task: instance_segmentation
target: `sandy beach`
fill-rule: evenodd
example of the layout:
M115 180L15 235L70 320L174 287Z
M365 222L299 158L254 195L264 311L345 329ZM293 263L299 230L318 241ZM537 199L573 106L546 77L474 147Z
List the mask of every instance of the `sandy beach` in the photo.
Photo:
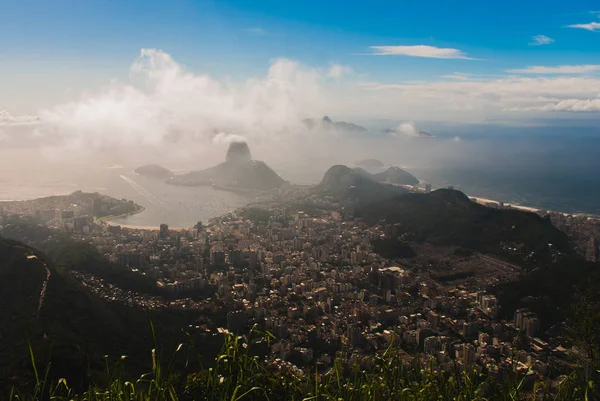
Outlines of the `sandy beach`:
M123 228L141 230L150 230L155 231L160 229L159 227L149 226L145 226L127 225L113 222L109 220L110 221L104 221L104 224L112 226L118 226Z
M562 214L565 216L584 216L589 218L593 218L595 217L582 213L578 214L574 214L557 211L547 210L531 207L514 204L508 203L503 203L504 207L509 207L514 209L536 213L539 213L543 211ZM467 196L476 202L485 206L489 203L500 204L501 202L494 200L486 198L471 196Z
M137 214L143 212L146 208L142 206L140 209L135 211L135 212L123 214L122 215L112 216L104 218L98 220L99 223L108 225L113 226L118 226L124 228L139 230L158 230L161 228L158 226L148 226L130 225L113 222L112 220ZM175 227L168 227L171 229L180 229ZM184 229L183 226L181 229Z
M542 209L531 207L513 204L505 203L491 199L479 197L471 196L467 195L470 199L475 200L477 204L478 203L484 205L489 204L487 203L501 204L501 203L506 207L510 207L516 209L533 212L540 212Z
M156 226L144 226L132 225L117 223L110 221L104 221L105 224L113 226L118 226L123 228L139 230L143 230L156 231L160 230L160 227ZM190 229L193 227L175 227L169 226L169 230L183 230Z
M102 220L102 223L113 226L119 226L123 228L137 230L144 230L155 231L161 228L158 226L150 226L119 223L112 220L143 212L146 209L142 207L142 209L130 214L118 216L112 216L109 218ZM504 207L509 207L518 210L536 213L541 213L544 209L510 203L503 203ZM492 199L475 196L471 196L467 195L470 199L482 205L486 206L489 204L493 204L500 205L502 202ZM594 218L596 217L584 214L573 214L557 211L549 211L547 212L560 213L566 216L570 215L575 216L584 216L590 218ZM169 226L169 229L174 230L183 230L193 228L190 226ZM414 186L409 188L414 189Z

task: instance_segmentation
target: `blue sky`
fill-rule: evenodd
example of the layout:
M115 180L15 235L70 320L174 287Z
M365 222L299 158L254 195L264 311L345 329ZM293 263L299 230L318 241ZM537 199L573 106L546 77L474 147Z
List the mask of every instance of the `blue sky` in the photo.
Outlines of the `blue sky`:
M489 98L506 77L517 75L528 81L535 78L552 80L537 84L531 89L544 99L541 103L510 101L518 83L508 83L503 103L495 110L477 115L478 120L511 108L529 113L544 111L600 111L600 12L600 4L596 1L439 1L229 1L192 1L2 0L0 4L0 108L15 114L30 114L76 99L80 94L101 90L112 79L127 81L131 64L143 48L161 49L194 74L208 74L216 80L239 82L265 76L276 58L290 59L308 68L323 69L333 64L341 66L348 72L342 93L357 93L356 85L384 92L381 98L396 99L389 91L407 89L393 87L423 81L431 86L408 88L419 93L448 90L453 93L488 91ZM562 90L570 78L590 92L577 97ZM457 84L466 82L472 86L446 88L447 81ZM473 108L473 104L459 99L457 107ZM428 107L425 98L419 107ZM539 67L531 71L524 70L531 66ZM547 69L564 66L562 70Z

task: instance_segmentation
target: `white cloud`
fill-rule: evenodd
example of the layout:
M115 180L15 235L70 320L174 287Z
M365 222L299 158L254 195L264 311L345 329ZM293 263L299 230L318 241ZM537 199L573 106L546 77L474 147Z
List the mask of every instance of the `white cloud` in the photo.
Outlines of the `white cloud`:
M419 131L416 126L413 122L404 122L400 124L395 128L395 132L409 137L418 137L419 135Z
M239 135L255 142L293 136L302 128L302 118L325 115L331 108L330 96L326 89L327 75L325 70L307 68L291 60L285 59L275 60L264 77L253 78L239 85L226 81L218 81L207 75L197 74L187 71L168 54L160 50L143 49L137 61L132 65L130 83L115 82L100 92L87 95L78 100L39 112L44 122L37 131L40 136L61 138L61 144L79 148L91 147L104 148L130 146L178 144L181 149L187 144L200 147L225 140L225 133Z
M501 78L455 81L437 81L419 84L373 84L363 87L362 101L369 105L368 110L379 116L391 115L398 110L416 120L435 120L465 122L479 122L509 117L511 111L520 110L530 112L520 114L517 118L530 118L542 112L559 111L545 106L572 99L580 100L579 104L562 109L576 111L595 111L591 105L595 104L595 99L600 98L600 79L591 77L567 77L563 76L551 77L526 77L513 76Z
M521 69L515 69L505 70L510 73L525 74L579 74L600 71L600 65L565 65L561 66L556 66L552 67L544 66L531 66Z
M22 115L16 116L11 114L5 110L0 110L0 125L6 125L4 126L13 125L24 125L37 123L40 119L36 116Z
M219 132L212 139L213 143L218 144L229 144L232 142L236 142L245 141L249 140L245 137L240 135L224 132Z
M583 29L594 32L599 32L600 30L600 23L596 22L589 22L591 23L581 24L575 24L569 25L566 27L573 28Z
M337 64L331 64L327 76L333 78L339 78L343 76L344 75L350 74L354 71L350 67Z
M554 103L548 103L542 106L526 107L519 108L519 107L510 109L510 111L542 111L547 112L558 111L587 112L600 111L600 98L595 99L569 99Z
M258 27L252 27L254 28L250 28L246 29L247 32L256 35L266 35L267 33L267 31L262 28Z
M375 51L371 55L397 55L428 58L449 59L460 59L475 60L469 57L459 49L449 48L441 48L425 45L416 45L414 46L371 46L369 47Z
M320 135L319 140L323 139L322 133L306 131L301 120L326 115L350 122L380 118L410 121L432 120L464 123L507 120L526 120L546 112L571 111L595 111L600 97L600 76L507 76L501 77L455 73L452 80L445 80L384 84L335 78L351 71L346 67L334 64L313 69L287 59L275 60L265 74L238 84L185 70L168 54L159 50L144 49L132 67L130 82L113 82L101 91L87 94L77 100L39 112L41 122L35 117L19 118L15 120L39 122L25 128L35 127L36 143L54 143L58 148L95 149L158 149L161 154L180 152L182 157L189 156L198 161L200 153L211 156L213 148L239 138L247 139L252 145L307 142L306 135ZM415 123L405 122L396 129L404 137L419 134ZM1 120L16 121L5 112L0 114Z
M537 35L532 37L532 42L529 43L530 47L531 46L547 45L553 43L555 40L547 36L543 35Z

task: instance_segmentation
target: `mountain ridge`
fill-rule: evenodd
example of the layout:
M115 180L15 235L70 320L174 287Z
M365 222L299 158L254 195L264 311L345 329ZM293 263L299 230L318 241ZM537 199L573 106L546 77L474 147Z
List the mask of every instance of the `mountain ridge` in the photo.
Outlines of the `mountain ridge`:
M361 167L348 167L344 165L335 165L328 169L324 175L322 181L314 188L319 192L339 192L341 189L352 186L357 187L363 187L357 189L366 189L367 187L373 190L381 188L383 184L393 184L383 186L401 189L397 187L393 185L414 185L419 183L418 179L395 165L380 173L373 174ZM407 192L405 191L393 191L399 193Z
M258 190L269 190L281 187L285 182L278 174L262 161L252 160L249 148L245 142L232 142L229 147L226 157L226 161L204 170L197 171L193 171L189 173L172 177L167 182L168 184L192 186L215 185L227 189Z
M328 169L320 183L314 187L314 190L322 195L330 196L342 200L350 198L366 202L376 201L409 192L405 188L384 183L378 181L374 175L361 168L350 168L344 165L335 165Z
M147 165L141 166L134 170L134 173L141 175L146 176L153 178L158 178L167 179L174 176L174 173L167 169L159 165L155 164L151 164Z
M102 380L108 357L111 364L123 355L132 356L127 368L139 375L150 368L148 350L158 345L173 349L185 336L173 327L185 327L194 317L185 311L170 310L166 312L158 310L147 310L118 303L110 303L88 289L67 270L58 266L44 253L23 243L0 236L0 302L3 306L0 311L0 392L13 386L25 386L35 383L29 350L34 354L38 370L42 372L45 365L51 363L53 380L65 377L74 388L86 389L91 381ZM150 321L153 325L159 344L155 343Z
M352 123L341 121L335 122L325 115L322 119L310 118L304 119L303 122L306 127L310 129L320 128L323 129L331 129L340 131L353 132L364 132L368 131L365 127Z
M463 192L447 189L439 189L428 194L420 193L412 193L380 200L367 205L362 205L355 211L355 216L364 219L369 225L384 221L388 224L400 224L406 232L411 233L414 240L440 245L455 245L488 253L505 256L528 264L535 265L553 262L556 257L573 253L567 237L548 220L534 213L513 209L495 209L473 202Z

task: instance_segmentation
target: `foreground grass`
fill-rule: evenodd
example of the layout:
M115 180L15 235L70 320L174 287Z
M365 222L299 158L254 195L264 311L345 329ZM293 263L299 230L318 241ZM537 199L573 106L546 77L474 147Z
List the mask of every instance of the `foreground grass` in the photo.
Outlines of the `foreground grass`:
M141 376L136 381L127 381L124 367L125 357L112 367L106 362L106 385L91 386L85 391L75 392L65 379L49 380L51 367L47 366L44 372L37 372L33 351L31 355L36 382L33 388L21 390L14 389L9 395L8 401L58 400L91 401L165 401L212 400L216 401L267 400L357 400L389 400L412 401L441 400L488 400L492 401L539 400L565 401L598 399L597 389L592 381L582 380L576 371L553 386L548 383L539 383L525 390L524 378L515 376L500 384L485 376L456 367L448 371L441 371L433 361L426 365L416 362L407 365L391 347L384 354L370 358L369 369L361 369L358 362L348 369L339 357L335 360L331 369L325 372L302 372L297 370L268 367L252 350L254 345L270 341L269 334L256 337L256 332L251 332L250 337L243 338L228 334L214 366L181 378L173 368L173 360L183 351L193 349L193 344L180 345L169 361L161 362L156 351L152 350L152 371Z

